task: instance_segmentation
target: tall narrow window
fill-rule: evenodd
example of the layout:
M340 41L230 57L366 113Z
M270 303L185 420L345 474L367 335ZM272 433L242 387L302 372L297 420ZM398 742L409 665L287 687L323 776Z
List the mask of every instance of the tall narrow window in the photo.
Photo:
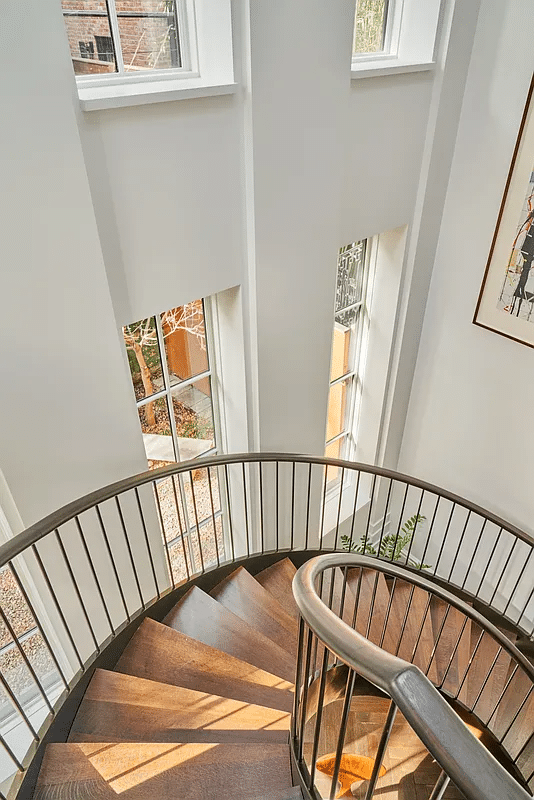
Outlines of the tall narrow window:
M362 240L341 248L338 258L334 323L325 453L326 457L351 459L354 448L354 439L360 402L364 355L363 346L367 314L366 303L368 276L368 241ZM329 474L330 480L336 477L337 471L332 469Z
M99 75L109 73L133 73L145 70L162 70L182 67L182 46L180 36L183 26L183 9L178 0L61 0L74 68L76 75Z
M186 461L217 453L218 443L210 350L211 333L204 300L198 300L125 326L123 332L136 399L140 423L149 469L154 469L175 462ZM198 543L201 542L203 563L212 563L217 557L216 536L220 555L222 551L222 527L217 468L207 469L199 465L198 470L159 481L157 485L158 498L177 579L200 568ZM186 552L187 565L182 561Z
M388 49L388 28L392 19L392 10L393 0L357 0L356 7L353 48L353 55L382 53Z

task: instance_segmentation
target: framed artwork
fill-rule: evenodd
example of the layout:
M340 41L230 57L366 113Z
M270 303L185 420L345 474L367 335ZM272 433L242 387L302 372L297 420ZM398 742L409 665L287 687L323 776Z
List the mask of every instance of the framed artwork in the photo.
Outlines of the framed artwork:
M530 88L505 188L494 235L473 321L477 325L499 333L521 343L534 347L534 115L534 77Z

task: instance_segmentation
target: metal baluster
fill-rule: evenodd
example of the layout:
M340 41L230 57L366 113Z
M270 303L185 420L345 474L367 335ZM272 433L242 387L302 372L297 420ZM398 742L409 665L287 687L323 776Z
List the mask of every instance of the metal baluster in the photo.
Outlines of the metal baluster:
M68 683L52 647L39 620L34 608L20 578L15 567L14 563L11 561L8 563L16 583L29 609L36 624L36 626L44 642L50 656L60 676L65 688L68 688Z
M353 616L351 624L351 627L356 630L357 619L357 615L359 604L359 600L361 592L361 588L363 573L363 568L359 566L358 583L357 588L355 596L355 603L353 612Z
M305 535L305 545L304 549L308 551L309 539L309 526L310 508L311 486L312 464L310 462L308 471L307 492L306 520Z
M173 492L177 517L180 533L185 570L186 570L187 580L190 580L189 558L186 550L184 534L184 529L179 511L178 494L176 487L176 476L173 474L172 479Z
M415 645L411 653L410 662L413 663L417 649L419 645L420 641L424 628L426 622L432 599L432 595L429 593L428 597L417 638L416 639Z
M32 677L43 699L48 707L50 712L54 714L54 710L42 685L39 679L14 630L8 618L0 605L0 618L7 629L12 639L14 644Z
M295 499L295 461L292 464L292 477L291 500L291 516L290 539L290 546L291 552L294 548L294 521Z
M489 605L491 606L498 590L498 588L502 580L507 569L508 565L517 545L519 540L515 539L512 546L504 565L499 578L489 601Z
M478 692L474 702L470 707L470 710L473 711L479 701L486 686L489 680L491 674L495 666L500 655L503 651L502 645L498 650L493 660L489 670Z
M169 545L167 539L161 506L156 481L152 481L155 496L157 509L159 518L166 555L170 578L173 588L176 588L176 583L174 577L174 573L170 556ZM131 618L128 616L129 622ZM122 589L121 591L121 597L122 595Z
M485 579L494 555L498 548L499 543L503 533L503 529L500 527L499 533L494 546L492 549L491 555L486 565L476 592L475 593L475 597L478 597L480 591Z
M534 690L534 685L532 685L526 695L521 704L517 710L502 736L498 740L501 745L507 736L517 719L531 695Z
M433 574L436 575L444 548L447 540L448 534L452 520L456 507L456 503L453 503L449 517L446 527L445 532L442 539L441 544Z
M391 610L397 583L397 577L394 577L392 585L390 590L390 594L386 613L384 621L383 628L379 644L382 648L384 640L390 615Z
M532 741L533 734L530 734L527 738L517 754L513 760L513 763L516 764L519 760L527 747Z
M103 606L106 618L112 634L114 634L115 630L111 618L103 592L93 562L81 524L77 515L76 515L74 519L83 547L86 556L89 564L90 570Z
M432 518L427 536L427 538L421 559L421 564L425 564L425 559L429 546L438 509L441 498L439 495L433 512Z
M84 664L74 640L69 627L49 578L36 544L31 546L31 547L41 571L46 584L54 603L72 647L82 670L84 669Z
M491 714L486 723L486 727L488 727L499 706L519 668L519 664L516 664L512 672L506 682L505 686L504 686Z
M357 509L357 502L358 498L361 473L359 470L358 472L355 490L353 510L351 526L349 544L348 548L349 552L352 550L354 527L356 519Z
M264 509L263 486L263 464L260 460L258 463L259 471L259 488L260 510L260 520L261 542L261 553L263 554L265 551L264 526Z
M342 620L343 618L344 610L347 584L348 568L346 565L343 569L343 579L341 595L340 601L339 616Z
M345 691L344 701L338 736L338 741L336 750L336 754L330 792L330 800L334 800L335 796L341 760L345 739L349 715L353 693L356 676L354 671L349 669Z
M116 566L106 529L104 523L98 503L95 507L97 517L112 567L119 592L126 616L129 622L131 621L121 583Z
M144 515L137 486L134 490L138 509L142 525L143 532L146 544L153 578L158 599L162 598L160 591L154 562Z
M228 525L229 529L230 539L232 554L232 561L235 561L235 549L233 532L233 528L231 506L231 497L229 484L228 469L228 465L224 463L225 483L227 497L228 513Z
M247 495L246 478L245 464L243 461L242 466L243 492L244 506L245 527L246 539L247 557L251 556L250 555L249 530L248 511Z
M217 538L216 522L211 479L210 469L208 466L207 470L208 483L212 516L213 532L217 564L218 568L220 565L219 545Z
M276 552L280 551L279 550L279 463L280 462L276 461L275 470L275 501L276 513L275 524L276 546Z
M297 660L293 702L293 713L291 719L291 723L290 734L291 740L295 745L297 732L297 719L299 708L300 693L303 681L301 675L303 663L304 641L304 636L305 626L303 618L299 616L299 624L298 641Z
M19 760L16 756L11 748L6 741L4 737L0 734L0 743L3 747L7 753L9 757L13 762L16 766L18 771L24 773L24 768ZM4 800L6 800L5 797L4 795Z
M466 616L463 623L458 637L448 662L446 670L440 683L439 688L443 686L446 680L449 671L451 667L457 651L464 632L468 622L469 618Z
M447 619L451 609L451 606L449 605L446 610L439 628L438 634L433 647L428 665L424 671L424 675L428 675L431 665L437 651L442 633L444 629Z
M143 597L135 563L128 535L125 524L121 505L119 500L119 496L115 496L115 501L119 517L124 538L128 552L130 562L133 572L137 590L143 610L147 607Z
M17 699L14 693L11 689L8 683L0 671L0 683L6 693L26 724L35 742L40 742L40 738L38 733L30 721L22 706Z
M344 476L345 468L343 467L341 471L340 486L338 507L337 512L336 525L334 545L334 550L337 550L339 529L340 518L342 502L343 488Z
M369 509L364 537L363 549L363 553L365 554L368 537L369 533L369 529L371 520L372 509L374 500L374 495L377 475L375 474L373 478L370 498Z
M470 560L467 569L465 576L460 588L464 589L466 583L471 572L471 569L477 553L488 520L486 518L483 522L481 529L478 536L477 541Z
M526 559L524 564L516 581L513 589L509 596L508 600L505 607L502 612L502 615L505 616L511 602L519 584L521 580L529 562L534 551L531 549L530 553Z
M470 519L472 511L469 511L467 515L466 519L459 542L457 546L454 558L446 581L451 582L451 577L455 567L463 542L465 535Z
M425 493L425 490L422 490L421 495L416 514L416 518L414 528L410 540L408 550L404 564L408 565L413 543L415 541L418 523L419 523L420 513Z
M321 520L319 538L318 548L321 552L323 548L324 523L325 521L326 496L327 486L327 465L324 465L323 493L322 499Z
M482 630L474 649L469 660L465 671L459 686L454 696L454 700L458 698L463 688L464 683L467 678L471 666L477 653L481 643L484 636L484 630Z
M395 703L391 701L388 713L379 744L372 772L367 791L365 796L365 800L370 800L373 796L381 767L395 718L397 710Z
M533 588L530 593L526 603L525 604L517 620L517 625L520 622L526 611L526 610L534 596L534 588ZM533 629L530 635L534 632L534 627Z
M74 589L79 601L93 641L97 653L100 653L100 647L92 625L84 602L64 547L58 529L55 529L54 533L59 546L73 585Z
M378 569L375 573L375 576L371 601L366 629L365 638L369 639L370 631L372 622L374 607L376 597L379 575Z
M303 753L304 730L306 721L306 713L308 693L310 682L310 674L311 654L314 637L310 628L306 626L307 634L306 652L304 670L304 679L302 697L300 706L301 712L299 723L298 756L299 763L302 763Z
M450 780L449 776L442 770L435 785L429 800L442 800L445 792L449 784Z
M201 542L199 521L198 517L195 492L192 473L194 471L189 470L190 483L191 487L193 508L198 540L200 560L201 566L201 572L204 573L205 572L205 568Z
M386 519L389 506L390 498L392 490L393 481L394 480L390 479L389 484L385 507L383 517L383 521L378 544L377 549L377 556L380 557L382 542L385 530Z
M317 758L322 719L324 698L326 682L327 665L329 656L329 649L324 645L324 652L322 662L319 687L318 702L316 714L316 718L313 741L312 756L310 766L309 787L310 791L314 785L315 766Z
M404 511L407 498L408 490L409 490L409 486L406 482L405 486L405 490L403 500L396 533L393 547L392 551L392 555L394 554L397 546L397 542L400 534L400 530L404 514Z
M406 626L411 607L412 602L415 590L414 584L411 589L403 621L401 628L400 634L395 652L395 655L398 655Z

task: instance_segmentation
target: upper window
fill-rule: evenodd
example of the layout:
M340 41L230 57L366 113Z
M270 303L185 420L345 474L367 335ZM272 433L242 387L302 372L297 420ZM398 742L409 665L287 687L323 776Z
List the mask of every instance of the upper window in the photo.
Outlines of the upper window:
M116 74L121 75L146 71L178 69L183 67L183 31L185 24L181 0L61 0L75 74L79 76Z
M353 54L358 55L385 52L386 44L386 32L391 16L390 12L394 0L357 0L356 7L353 47Z
M327 457L349 459L353 457L355 436L361 393L365 350L364 346L368 324L368 302L367 291L368 279L369 249L367 239L342 247L338 257L334 323L325 453ZM331 469L328 473L329 481L337 477L337 470Z

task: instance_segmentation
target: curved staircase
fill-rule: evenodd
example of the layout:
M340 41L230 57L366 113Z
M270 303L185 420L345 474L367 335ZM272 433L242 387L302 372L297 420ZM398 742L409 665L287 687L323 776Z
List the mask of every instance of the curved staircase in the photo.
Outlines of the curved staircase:
M47 745L34 796L38 800L87 800L123 797L127 800L203 799L289 800L302 797L290 755L290 723L298 649L299 615L291 587L296 568L287 556L254 576L240 566L207 593L193 585L160 622L145 617L112 670L96 669L74 718L67 742ZM506 651L472 619L425 590L377 570L361 569L328 572L321 580L320 596L337 615L376 645L418 666L450 701L472 731L511 773L523 781L534 768L534 698L531 687ZM331 796L331 779L314 770L317 759L336 750L349 674L348 668L318 644L309 656L311 666L302 729L302 756L322 798ZM396 714L384 760L385 772L375 787L381 800L430 798L441 770L400 712ZM375 758L390 699L361 677L354 677L342 751ZM450 783L437 798L460 798L464 796ZM363 800L367 791L367 780L354 783L352 792ZM327 665L321 677L321 662Z

